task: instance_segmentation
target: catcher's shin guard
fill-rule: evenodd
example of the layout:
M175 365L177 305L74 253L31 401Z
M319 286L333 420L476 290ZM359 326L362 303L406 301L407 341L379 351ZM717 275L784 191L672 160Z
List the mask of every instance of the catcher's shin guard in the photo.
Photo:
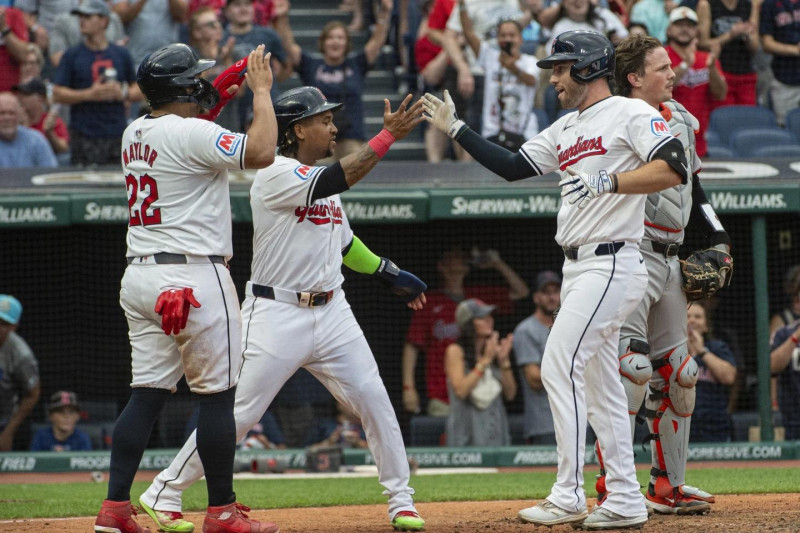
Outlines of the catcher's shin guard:
M647 388L646 386L652 375L653 369L649 359L650 347L648 343L639 339L624 339L620 346L619 362L621 379L627 397L632 439L635 433L636 416L644 400Z
M694 408L696 392L695 387L699 370L695 361L688 353L686 345L681 345L670 352L664 357L653 362L654 372L646 404L647 420L653 441L653 465L661 474L667 476L668 486L656 483L656 493L660 496L666 496L667 487L679 487L684 485L691 416Z

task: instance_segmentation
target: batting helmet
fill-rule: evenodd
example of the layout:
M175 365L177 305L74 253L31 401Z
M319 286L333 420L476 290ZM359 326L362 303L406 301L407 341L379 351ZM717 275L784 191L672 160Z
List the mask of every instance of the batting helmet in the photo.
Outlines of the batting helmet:
M216 65L214 60L200 60L193 49L185 44L175 43L161 48L148 55L139 66L137 74L137 83L152 108L171 102L190 102L195 103L206 109L214 108L219 101L220 95L210 82L197 76Z
M551 69L555 63L566 61L577 61L570 69L570 76L578 82L586 83L602 77L614 77L615 48L608 38L598 32L586 30L574 30L561 33L555 38L549 56L537 62L537 67ZM588 71L584 74L580 72L588 67Z
M328 110L335 111L342 107L341 103L328 102L325 96L317 87L304 86L286 91L277 97L274 103L274 108L278 124L278 137L279 143L291 125L302 119L323 113Z

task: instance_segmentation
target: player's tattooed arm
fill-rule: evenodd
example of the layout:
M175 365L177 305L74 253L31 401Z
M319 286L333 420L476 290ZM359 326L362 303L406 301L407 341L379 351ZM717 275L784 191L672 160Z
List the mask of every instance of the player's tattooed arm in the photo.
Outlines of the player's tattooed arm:
M423 105L421 99L409 107L412 95L408 94L399 106L396 111L392 112L389 100L385 99L384 120L384 128L372 139L357 151L342 158L340 162L345 174L348 187L352 186L359 181L372 169L385 154L393 142L404 138L422 121Z

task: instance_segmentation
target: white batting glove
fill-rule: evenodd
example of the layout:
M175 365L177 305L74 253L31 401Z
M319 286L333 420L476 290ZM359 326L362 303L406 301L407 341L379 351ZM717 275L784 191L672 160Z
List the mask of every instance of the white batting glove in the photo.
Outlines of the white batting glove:
M571 167L567 167L566 171L569 175L561 179L558 185L562 187L561 197L568 199L569 203L573 205L577 202L579 209L582 209L592 200L603 194L615 192L617 187L615 175L602 170L597 174L580 173Z
M457 117L455 106L448 90L444 90L444 101L429 93L424 94L422 98L425 112L423 115L424 119L438 129L446 133L452 138L457 138L458 134L467 127L465 123Z

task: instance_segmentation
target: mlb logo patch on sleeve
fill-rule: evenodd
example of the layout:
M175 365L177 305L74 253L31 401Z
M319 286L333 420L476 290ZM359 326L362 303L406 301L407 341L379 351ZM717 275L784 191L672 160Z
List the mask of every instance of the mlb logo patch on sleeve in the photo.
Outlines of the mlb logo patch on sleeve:
M671 131L666 121L662 118L652 118L651 121L651 130L654 135L659 136L664 136L671 135Z
M215 144L216 144L217 149L227 156L233 156L236 152L242 140L242 135L229 132L222 132L218 137Z
M313 176L313 174L321 169L323 167L316 167L305 165L300 165L294 169L294 173L302 180L304 181Z

